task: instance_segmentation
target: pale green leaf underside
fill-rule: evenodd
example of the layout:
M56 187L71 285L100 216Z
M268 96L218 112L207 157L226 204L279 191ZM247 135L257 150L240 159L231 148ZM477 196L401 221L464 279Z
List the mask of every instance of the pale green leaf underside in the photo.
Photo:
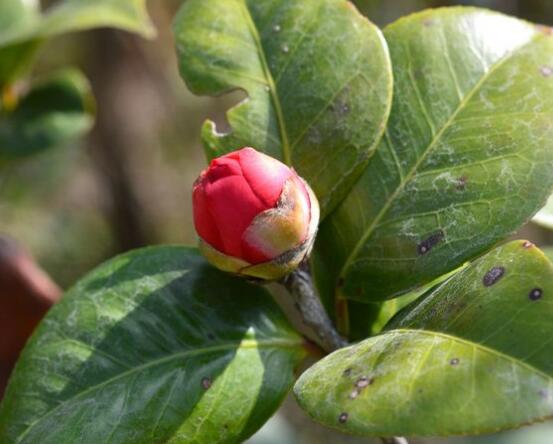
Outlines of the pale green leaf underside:
M193 250L180 247L155 247L126 254L106 263L76 285L46 317L26 348L17 366L0 409L0 442L53 444L77 442L82 443L239 443L256 430L275 410L293 382L293 371L304 355L303 341L288 324L265 290L219 272L211 267Z
M537 224L545 228L553 229L553 196L550 196L544 207L533 217L532 221Z
M394 69L394 101L386 133L359 182L341 206L322 226L317 250L326 269L318 275L333 275L332 282L323 287L341 286L340 291L344 297L360 301L380 300L396 296L441 275L481 252L516 229L537 211L550 193L553 178L553 35L546 29L493 12L472 8L444 8L424 12L401 19L385 29Z
M151 37L155 35L155 30L150 20L146 9L145 0L59 0L41 14L36 7L32 8L27 6L20 0L1 0L8 2L0 7L0 14L6 12L5 18L0 19L0 87L15 80L26 69L38 47L46 39L69 32L81 31L99 27L112 27L138 33L146 37ZM4 20L10 25L1 26Z
M385 333L328 356L306 372L297 383L295 391L301 405L316 419L330 426L352 433L366 435L423 435L482 434L519 426L553 416L553 321L553 266L536 247L526 241L515 241L495 249L459 272L446 282L406 308L390 324ZM353 394L361 377L369 378L370 384ZM347 412L347 422L338 419Z
M218 133L212 121L207 121L201 131L208 158L212 158L245 146L251 146L291 165L310 183L320 201L323 214L327 214L343 197L358 177L382 134L391 103L391 71L386 45L380 31L344 0L226 0L187 0L175 20L174 28L181 73L189 88L196 94L220 95L236 88L247 92L248 98L226 114L232 131L226 135Z
M31 84L29 93L22 98L16 109L9 111L0 111L0 164L32 155L48 149L57 147L83 134L91 128L94 118L94 108L92 95L88 81L79 71L69 69L49 75L46 79L39 79Z

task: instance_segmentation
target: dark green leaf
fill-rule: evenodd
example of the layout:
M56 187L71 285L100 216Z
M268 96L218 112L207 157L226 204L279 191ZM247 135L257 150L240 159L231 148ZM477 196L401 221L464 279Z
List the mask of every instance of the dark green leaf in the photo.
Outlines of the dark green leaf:
M72 70L65 70L33 84L30 91L13 110L0 110L0 163L28 156L44 150L58 146L88 131L92 125L93 121L94 104L89 85L86 79L80 72Z
M155 32L147 14L144 0L62 0L58 1L41 15L36 8L30 8L27 3L20 0L1 0L7 4L0 5L0 16L5 12L5 16L0 19L0 88L14 80L28 64L28 62L40 44L47 39L68 32L85 30L97 27L109 26L139 33L150 38ZM9 21L11 26L2 26L3 23Z
M405 309L386 328L386 332L328 356L303 374L294 389L300 403L316 420L351 433L366 435L439 435L488 433L545 419L553 414L553 299L553 264L529 241L515 241L493 250Z
M321 227L317 249L325 265L325 273L333 273L332 284L323 286L328 291L340 285L339 296L365 302L391 298L427 282L480 253L515 230L537 211L550 193L553 181L553 34L550 30L493 12L472 8L444 8L422 12L401 19L385 29L394 69L394 101L386 133L359 182L341 206Z
M181 247L155 247L129 253L108 262L77 284L45 318L27 346L16 368L0 410L0 442L37 444L86 443L239 443L256 430L275 410L293 382L293 371L305 354L304 341L288 324L266 290L220 272L209 266L194 250Z
M202 135L208 157L212 158L245 146L251 146L294 166L313 188L319 199L324 215L339 202L358 177L382 134L391 103L391 71L386 46L380 31L360 14L346 0L225 0L188 0L182 7L174 25L181 73L189 88L196 94L218 95L239 88L249 94L247 99L229 111L227 115L232 130L227 134L218 133L212 120L205 123Z

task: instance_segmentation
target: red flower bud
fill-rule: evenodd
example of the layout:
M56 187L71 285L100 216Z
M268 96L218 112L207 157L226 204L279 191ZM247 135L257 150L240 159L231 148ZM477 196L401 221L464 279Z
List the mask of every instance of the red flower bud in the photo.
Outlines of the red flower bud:
M250 148L244 148L213 160L196 181L193 188L194 225L200 237L200 249L211 263L223 270L265 279L277 279L292 271L311 250L319 219L319 209L317 200L311 189L293 170L277 160Z

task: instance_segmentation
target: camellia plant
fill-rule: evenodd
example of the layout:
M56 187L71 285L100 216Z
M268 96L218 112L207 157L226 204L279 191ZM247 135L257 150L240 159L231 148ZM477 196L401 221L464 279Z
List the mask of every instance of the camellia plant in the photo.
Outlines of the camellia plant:
M405 442L400 436L440 436L490 433L544 420L553 414L553 265L533 243L522 239L500 244L542 208L553 187L553 30L487 10L458 7L429 10L399 19L381 31L344 0L186 0L174 22L174 33L181 74L189 89L199 95L218 95L240 88L248 97L228 112L229 132L221 132L208 120L200 131L209 163L193 188L194 220L201 247L161 246L134 251L112 259L79 281L43 319L19 359L0 408L0 443L240 443L265 423L290 391L312 419L348 434L381 437L384 442ZM297 308L299 315L291 324L271 297L278 285L287 289L286 308Z

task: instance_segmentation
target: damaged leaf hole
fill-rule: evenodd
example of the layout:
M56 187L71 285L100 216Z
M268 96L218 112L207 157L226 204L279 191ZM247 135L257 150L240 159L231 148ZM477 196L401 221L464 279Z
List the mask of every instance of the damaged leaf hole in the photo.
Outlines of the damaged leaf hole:
M482 281L484 286L489 287L493 285L499 281L503 276L505 272L505 268L502 266L496 266L489 270L484 276Z
M338 418L339 423L343 424L347 422L348 418L348 413L344 412L340 414Z
M353 400L357 398L363 390L374 382L374 378L370 378L365 376L362 376L355 382L353 390L350 393L348 397Z
M542 298L543 293L542 289L538 288L535 288L530 291L529 295L528 295L530 300L535 301L536 301Z
M374 380L374 378L369 378L365 376L364 376L360 378L359 379L356 383L356 387L362 389L372 384Z
M417 245L417 251L418 255L425 255L430 251L439 243L444 239L445 235L443 230L438 230L432 234L427 238Z
M457 366L460 362L459 358L452 358L450 361L450 365L455 366Z

